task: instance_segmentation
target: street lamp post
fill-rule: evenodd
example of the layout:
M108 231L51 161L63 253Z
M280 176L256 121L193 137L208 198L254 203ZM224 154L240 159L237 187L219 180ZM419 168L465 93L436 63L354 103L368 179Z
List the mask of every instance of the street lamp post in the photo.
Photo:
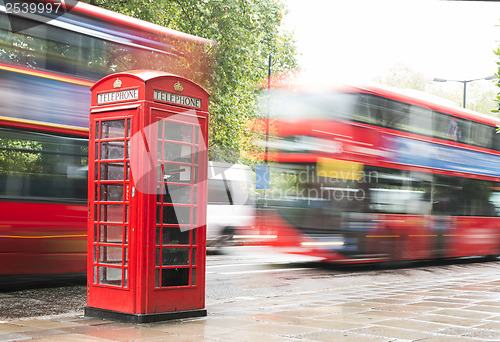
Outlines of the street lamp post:
M468 80L451 80L438 78L434 78L434 80L432 81L439 82L458 82L463 83L463 108L466 108L466 87L467 83L480 80L489 80L494 79L496 78L495 74L484 78L480 78Z

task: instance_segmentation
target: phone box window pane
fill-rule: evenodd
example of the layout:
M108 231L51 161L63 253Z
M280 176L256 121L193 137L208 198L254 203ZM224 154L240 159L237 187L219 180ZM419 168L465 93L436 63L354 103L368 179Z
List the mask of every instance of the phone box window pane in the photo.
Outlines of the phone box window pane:
M168 206L163 206L163 224L180 225L190 225L190 207Z
M122 223L123 221L123 209L124 209L122 205L100 205L100 221L105 222L111 222Z
M123 185L109 184L101 184L100 187L100 200L103 201L115 201L119 202L123 201Z
M161 243L161 227L156 227L156 236L155 243L156 245L160 245Z
M124 270L124 281L123 279L124 283L123 286L126 287L128 286L128 270L126 267Z
M171 122L165 122L165 139L184 142L192 143L193 139L193 126L179 123Z
M192 215L193 219L192 220L192 224L193 226L197 226L197 207L193 207L193 211Z
M192 166L179 165L169 164L164 164L164 170L163 181L170 183L186 183L191 184L191 176Z
M174 269L161 269L162 279L162 287L179 286L185 286L189 285L189 276L190 268L176 268Z
M98 140L99 138L99 121L96 121L95 132L95 140Z
M99 253L99 261L100 263L111 264L122 264L122 247L100 246Z
M196 265L196 248L193 248L192 251L192 265Z
M155 287L160 287L160 271L161 270L157 269L155 271Z
M193 228L192 230L191 228L192 234L192 245L196 245L197 241L197 236L198 232L197 228Z
M118 159L124 159L125 154L124 153L125 149L125 145L123 141L114 141L110 142L101 142L101 160Z
M178 266L189 265L190 252L190 248L162 248L162 266Z
M125 121L123 118L122 120L118 120L102 121L101 124L101 139L116 138L123 138L125 135Z
M163 233L162 244L165 245L189 245L190 230L185 231L181 231L181 229L177 227L164 227L163 229Z
M101 181L110 180L123 180L124 178L124 164L122 163L101 163L100 174L101 178L100 176Z
M121 286L122 284L122 269L120 268L103 267L99 267L99 284L108 285Z
M179 185L165 184L165 192L163 201L164 203L183 204L191 204L191 186L183 186Z
M175 143L168 143L168 142L164 144L164 160L168 161L192 164L192 145L188 145Z
M158 139L162 139L163 137L163 125L162 121L158 121Z
M123 227L121 226L107 225L100 225L100 229L99 240L100 242L113 243L120 243L120 245L123 241Z

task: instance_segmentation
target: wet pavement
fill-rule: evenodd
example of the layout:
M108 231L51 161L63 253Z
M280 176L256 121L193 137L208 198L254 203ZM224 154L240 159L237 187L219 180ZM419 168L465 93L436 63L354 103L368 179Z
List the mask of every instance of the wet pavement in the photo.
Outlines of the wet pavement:
M451 273L444 277L421 277L418 282L402 278L392 281L366 283L362 282L340 287L315 288L308 291L292 292L276 292L271 295L249 296L220 300L207 300L208 317L144 324L129 324L84 317L82 312L23 319L17 318L0 320L0 341L150 341L389 341L500 341L500 261L478 265L463 272Z
M77 313L82 311L86 304L86 279L82 278L75 278L77 279L62 285L60 280L58 283L36 281L20 283L18 287L16 283L6 286L0 279L0 322L4 319L32 317L52 314Z

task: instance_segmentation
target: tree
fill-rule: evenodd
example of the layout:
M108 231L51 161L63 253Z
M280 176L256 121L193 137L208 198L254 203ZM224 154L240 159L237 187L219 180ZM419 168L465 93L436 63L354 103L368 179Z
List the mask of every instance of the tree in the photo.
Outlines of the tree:
M432 81L432 78L426 77L423 73L414 71L406 65L402 64L395 64L384 77L379 77L375 78L376 82L398 88L412 89L421 91L450 101L461 107L463 104L463 85L457 82L437 83ZM485 81L473 82L467 85L467 109L492 116L496 107L495 102L496 93L491 86L491 82ZM496 98L500 100L500 96Z
M471 82L467 84L466 105L467 109L477 112L489 115L494 115L494 111L496 107L495 100L496 94L495 90L490 81L480 81L476 82ZM447 99L462 107L463 105L463 84L456 82L447 82L443 84L434 82L427 87L429 92L440 97Z
M497 108L495 108L494 112L498 114L500 111L500 91L498 92L497 92L495 101L497 102ZM500 62L495 63L498 65L499 69L497 74L495 75L497 76L496 83L497 87L500 87ZM500 46L498 49L494 51L495 54L500 57Z
M268 55L273 55L273 73L297 68L296 50L292 36L289 32L280 30L285 9L280 0L154 0L84 0L86 2L187 33L216 41L216 50L208 52L217 54L217 62L211 79L203 86L210 92L210 160L236 162L239 158L239 152L246 147L242 143L249 134L245 130L245 122L253 116L256 110L257 84L268 75Z
M375 80L377 82L388 85L392 87L401 88L412 89L421 91L425 91L427 87L431 80L425 77L423 73L414 71L408 66L404 64L398 63L388 70L387 74L383 77L376 77Z

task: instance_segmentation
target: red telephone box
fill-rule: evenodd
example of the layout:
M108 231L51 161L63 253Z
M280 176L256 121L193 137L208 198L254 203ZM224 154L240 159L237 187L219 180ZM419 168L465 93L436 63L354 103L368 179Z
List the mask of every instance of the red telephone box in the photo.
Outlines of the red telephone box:
M200 86L184 78L162 72L146 71L131 71L107 76L93 85L90 116L89 165L88 274L88 293L86 315L139 323L205 315L206 198L207 194L208 93Z

